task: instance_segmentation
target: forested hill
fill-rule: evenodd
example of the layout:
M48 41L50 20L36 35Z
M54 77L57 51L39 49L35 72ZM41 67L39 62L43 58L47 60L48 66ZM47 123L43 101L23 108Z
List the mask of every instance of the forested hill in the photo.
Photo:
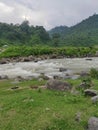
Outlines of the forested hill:
M81 46L88 46L97 45L98 43L98 16L97 14L93 14L95 15L91 16L88 18L77 24L76 25L65 29L65 26L56 27L53 29L49 31L49 35L50 34L54 35L54 32L58 33L61 36L60 41L62 45L66 45ZM65 30L67 31L64 31Z
M44 26L39 26L33 27L35 26L30 26L28 21L24 21L24 22L21 23L23 24L19 24L13 25L15 24L0 23L0 46L7 44L16 45L25 45L23 44L28 45L42 44L46 44L49 40L50 42L50 38L49 35L43 27Z
M15 24L0 23L0 46L7 45L39 45L44 45L61 46L89 46L98 45L98 15L96 14L94 14L94 15L71 27L63 26L56 27L51 30L47 32L44 28L43 26L38 26L34 27L33 25L29 25L29 22L27 21L25 21L20 24L13 25Z
M51 36L56 33L61 34L59 35L63 36L68 32L69 28L70 27L64 26L60 26L56 27L50 30L49 32L50 36Z

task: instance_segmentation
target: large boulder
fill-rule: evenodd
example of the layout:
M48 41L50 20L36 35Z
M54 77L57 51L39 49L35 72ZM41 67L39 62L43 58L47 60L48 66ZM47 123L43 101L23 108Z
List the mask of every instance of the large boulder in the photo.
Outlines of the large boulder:
M65 82L57 80L49 80L46 85L47 88L50 89L54 90L67 91L71 90L72 86L67 82Z
M90 89L86 89L85 91L84 89L85 96L92 96L90 97L96 96L98 92L95 90Z
M94 117L91 117L88 122L88 130L98 130L98 118Z
M93 103L97 103L98 101L98 95L96 96L95 96L91 98L92 102Z

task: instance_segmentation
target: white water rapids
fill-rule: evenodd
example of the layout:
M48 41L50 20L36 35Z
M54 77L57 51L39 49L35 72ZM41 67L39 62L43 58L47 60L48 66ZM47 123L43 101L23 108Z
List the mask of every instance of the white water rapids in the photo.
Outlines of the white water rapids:
M39 73L45 73L46 75L51 77L55 75L61 76L67 74L72 74L83 71L87 71L91 68L95 68L98 69L98 58L96 57L92 57L94 58L90 58L93 60L86 60L86 58L75 58L71 59L73 58L57 59L53 59L40 61L35 63L36 62L21 62L17 63L1 64L0 67L0 76L5 75L6 75L10 78L16 78L18 76L25 77L23 78L32 77L37 77L41 74ZM68 70L65 72L61 72L60 73L59 68L65 68Z

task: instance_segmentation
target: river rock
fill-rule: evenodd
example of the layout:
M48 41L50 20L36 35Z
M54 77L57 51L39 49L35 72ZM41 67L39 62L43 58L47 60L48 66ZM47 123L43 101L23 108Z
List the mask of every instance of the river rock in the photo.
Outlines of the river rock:
M85 91L84 89L85 96L91 96L92 97L97 95L97 91L96 90L86 89Z
M85 89L83 90L88 89L91 87L92 87L93 83L92 85L92 82L88 82L85 81L81 82L81 84L76 88Z
M97 50L95 56L98 57L98 52Z
M62 72L67 71L67 69L65 68L59 68L59 71Z
M22 60L22 62L30 62L32 60L28 57L24 57Z
M38 89L38 86L30 86L31 89Z
M94 117L91 117L88 122L88 130L98 130L98 118Z
M84 71L83 70L80 74L81 77L84 77L89 76L89 73Z
M75 114L75 121L80 122L81 120L81 112L79 112Z
M5 59L1 59L0 62L0 64L7 64L9 62Z
M77 85L77 88L82 89L87 89L86 84L85 83L81 83L78 87Z
M36 57L34 60L34 62L38 62L39 61Z
M97 103L98 101L98 95L96 96L95 96L91 98L92 102L93 103Z
M11 88L13 90L19 89L18 88L20 87L16 86Z
M54 79L59 80L57 79L61 79L61 77L57 75L54 75L53 78Z
M1 77L0 75L0 80L4 79L8 79L8 76L6 75L2 75Z
M35 59L33 55L32 55L28 56L28 57L30 61L34 61L34 59Z
M50 59L57 59L57 55L56 54L52 54L50 57Z
M17 76L15 80L19 81L19 82L24 80L25 79L21 76Z
M50 89L56 90L65 91L71 90L72 86L67 82L65 82L57 80L49 80L46 85L47 88Z
M40 78L42 78L44 80L49 80L50 78L43 73L41 73L39 77Z
M92 61L92 59L90 58L88 58L85 60Z

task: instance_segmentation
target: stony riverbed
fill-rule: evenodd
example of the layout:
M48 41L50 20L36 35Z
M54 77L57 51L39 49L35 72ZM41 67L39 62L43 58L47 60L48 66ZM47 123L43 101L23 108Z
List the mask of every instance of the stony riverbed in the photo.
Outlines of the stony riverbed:
M65 78L69 76L73 77L73 78L77 77L77 73L79 73L83 71L87 71L91 69L89 68L94 68L98 69L98 58L96 57L92 57L94 58L88 58L90 59L84 58L72 58L56 59L52 59L46 60L35 62L17 62L5 64L0 64L0 76L8 76L8 78L16 78L17 76L21 76L23 78L37 77L42 73L43 73L51 78L51 77L56 76L65 77Z

